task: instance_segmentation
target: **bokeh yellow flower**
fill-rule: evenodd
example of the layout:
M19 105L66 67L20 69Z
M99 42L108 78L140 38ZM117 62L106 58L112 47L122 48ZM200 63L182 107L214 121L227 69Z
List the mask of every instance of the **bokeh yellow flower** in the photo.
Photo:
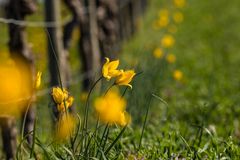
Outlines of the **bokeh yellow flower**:
M39 88L41 84L41 80L42 72L39 71L37 74L36 78L35 87L37 90Z
M164 55L163 50L160 48L156 48L155 50L154 48L153 55L154 57L158 59L162 58Z
M183 16L182 12L177 11L177 13L176 11L173 15L173 19L175 23L180 23L184 20L184 16Z
M178 8L182 8L186 5L186 1L184 0L172 0L174 1L174 5Z
M128 84L132 81L133 77L137 74L133 71L135 70L130 70L124 71L122 69L120 74L116 79L115 84L119 85L123 85L128 86L131 88L132 88L132 85Z
M159 17L159 18L157 22L157 26L160 28L166 27L169 23L169 17L167 16L163 16Z
M104 96L100 97L96 99L94 104L95 108L96 111L99 117L102 122L110 125L117 124L123 126L124 126L129 123L130 123L131 119L129 114L126 111L126 103L125 99L120 96L118 92L111 90Z
M175 40L173 36L169 34L168 34L164 35L165 36L161 39L161 43L162 47L167 48L169 48L173 46L175 42Z
M63 89L63 90L59 87L53 87L52 91L52 95L53 99L55 102L55 103L60 104L65 100L68 98L68 93L66 89Z
M30 68L30 66L23 61L19 58L19 60L16 56L15 60L9 59L1 61L0 66L0 86L1 90L0 99L0 116L12 116L17 117L26 109L27 105L29 102L33 93L33 83L32 76Z
M175 63L176 59L176 56L173 54L167 54L166 59L168 63Z
M56 140L60 141L64 141L69 139L74 132L76 127L77 122L75 117L72 115L68 113L69 114L64 114L60 116L58 123L57 121L55 135Z
M183 73L179 70L175 70L173 73L173 78L178 81L182 80L183 76Z
M158 14L159 17L164 16L168 16L169 14L169 13L168 9L161 9Z
M120 73L120 72L121 71L117 70L119 64L119 60L112 61L110 62L109 58L104 58L106 59L106 63L103 65L102 69L102 73L103 77L104 77L108 80L109 80L114 77L118 76Z

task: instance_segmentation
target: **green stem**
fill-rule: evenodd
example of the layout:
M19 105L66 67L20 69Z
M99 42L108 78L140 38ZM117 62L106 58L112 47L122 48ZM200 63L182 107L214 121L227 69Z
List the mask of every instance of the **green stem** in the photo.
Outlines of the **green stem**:
M88 116L89 106L89 102L90 96L93 90L97 84L102 78L102 75L92 86L88 94L86 103L85 107L84 116L84 125L83 126L85 130L87 130L87 126Z
M106 96L109 91L115 84L114 82L106 91L104 95L104 98Z
M101 147L103 139L104 139L105 135L106 132L109 126L107 123L103 132L102 137L100 141L99 147ZM98 149L96 156L97 158L100 150L101 149Z
M141 146L142 139L146 125L148 114L150 106L152 99L152 95L151 95L147 109L145 117L143 126L140 138L138 149L138 152L140 150Z
M108 153L111 149L116 143L124 132L126 130L127 126L126 124L124 127L116 138L113 142L106 150L104 153L106 156Z
M27 114L29 110L32 99L32 95L29 100L29 102L27 106L27 108L24 115L22 126L21 135L21 139L23 139L24 135L25 126Z
M32 158L34 151L35 144L36 132L36 118L34 122L33 135L33 139L31 151L30 158Z

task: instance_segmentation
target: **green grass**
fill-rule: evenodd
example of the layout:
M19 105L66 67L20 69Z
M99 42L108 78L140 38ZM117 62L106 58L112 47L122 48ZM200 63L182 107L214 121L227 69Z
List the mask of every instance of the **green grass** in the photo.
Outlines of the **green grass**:
M155 159L173 159L177 158L196 159L240 159L240 153L239 145L240 131L239 119L240 115L240 79L239 75L240 49L239 45L240 35L239 29L240 25L240 16L239 12L240 0L234 0L230 1L224 0L198 1L188 0L186 7L179 9L184 15L184 21L177 25L177 33L173 34L176 42L172 48L164 50L164 54L171 53L176 55L176 62L172 64L167 63L165 59L156 59L152 54L153 50L160 45L161 38L167 33L166 29L162 29L157 31L152 28L152 23L156 19L160 9L167 8L171 13L177 10L173 5L172 1L164 0L151 0L146 13L142 19L139 29L130 40L124 42L122 53L120 57L122 68L129 68L134 67L140 74L135 77L132 90L128 90L125 96L128 101L127 109L132 114L132 123L130 127L126 129L122 137L109 153L108 158L112 159L115 155L119 155L118 159L132 159L136 158ZM47 107L50 101L48 95L39 98L37 104L38 114L36 130L37 137L43 142L43 147L49 155L52 155L51 159L55 159L61 157L71 159L67 152L66 148L70 148L69 144L61 145L57 144L49 146L49 130L52 126L50 122L50 108ZM71 86L71 93L76 99L75 103L78 110L83 111L82 107L84 106L79 99L81 92L79 91L80 85L79 84ZM75 72L80 65L76 58L75 44L71 50L71 60L73 64L73 69ZM150 102L150 107L140 149L139 148L139 143L146 112ZM183 71L183 81L175 81L172 75L175 69ZM121 129L116 128L112 130L108 145L116 138ZM0 32L4 34L0 41L2 47L6 38L6 32L3 26ZM46 64L41 64L39 68L46 69ZM37 151L44 154L44 152L37 146ZM30 30L29 33L34 33L34 30Z
M133 39L127 42L124 48L122 59L129 64L134 60L138 62L139 70L143 71L143 74L136 78L134 88L131 95L135 98L129 106L133 113L138 115L146 109L146 105L151 92L159 96L169 104L166 105L155 99L151 108L143 143L146 149L141 150L141 154L148 159L155 159L156 157L169 158L180 157L178 158L219 159L223 158L232 159L238 159L240 155L238 146L239 132L239 85L240 79L238 75L239 71L238 66L240 56L238 42L240 35L238 31L239 21L239 15L237 12L240 1L232 1L230 4L223 0L219 1L215 0L213 1L188 1L187 5L182 11L184 15L184 22L178 25L178 31L174 36L176 40L175 46L171 49L164 52L174 53L177 58L176 64L168 64L163 60L157 60L152 56L152 52L155 47L160 46L160 40L166 32L165 30L156 31L152 29L151 24L156 17L160 8L167 8L173 11L168 1L152 1L148 11L143 21L143 26ZM182 83L177 82L172 78L172 74L175 69L182 70L184 77ZM135 116L138 122L142 122Z

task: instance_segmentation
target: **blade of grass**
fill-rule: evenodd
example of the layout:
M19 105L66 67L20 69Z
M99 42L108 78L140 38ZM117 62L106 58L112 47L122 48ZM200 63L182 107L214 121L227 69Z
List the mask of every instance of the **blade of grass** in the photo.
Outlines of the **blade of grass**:
M124 126L124 127L116 138L106 150L104 153L106 156L108 153L117 142L120 138L126 129L127 127L127 125Z
M153 93L150 97L149 103L147 109L145 116L145 117L142 130L139 143L138 150L136 151L139 151L141 147L141 144L144 132L146 125L148 115L150 107L150 106L153 96L152 97Z

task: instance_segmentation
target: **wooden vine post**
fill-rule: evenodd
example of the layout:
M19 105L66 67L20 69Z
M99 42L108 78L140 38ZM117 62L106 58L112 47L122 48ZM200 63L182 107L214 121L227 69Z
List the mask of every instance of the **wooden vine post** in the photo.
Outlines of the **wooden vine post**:
M49 23L54 24L52 23L56 24L52 26L48 26L46 30L48 46L48 63L50 74L50 84L53 88L53 86L57 86L67 88L69 87L69 83L68 83L70 79L68 57L68 52L64 50L63 43L62 33L60 19L60 1L58 0L45 0L45 19L46 23ZM56 108L53 108L54 114L58 119L59 113Z
M9 42L8 44L11 58L15 61L17 66L21 67L21 65L24 64L29 74L30 85L33 86L35 73L34 61L31 50L27 44L25 28L26 27L14 24L9 23L8 27L9 37ZM3 145L3 147L6 154L6 159L14 159L16 150L16 140L17 132L15 120L14 118L8 118L4 117L6 118L1 119ZM35 3L31 0L9 0L6 6L6 17L9 19L21 20L23 21L27 15L32 14L36 9ZM26 121L24 129L24 133L25 135L33 130L34 124L35 114L33 104L29 109L27 114ZM27 137L29 143L33 142L32 141L32 136ZM19 63L19 58L22 64ZM25 112L24 110L23 117L24 117ZM30 99L26 100L29 101Z

